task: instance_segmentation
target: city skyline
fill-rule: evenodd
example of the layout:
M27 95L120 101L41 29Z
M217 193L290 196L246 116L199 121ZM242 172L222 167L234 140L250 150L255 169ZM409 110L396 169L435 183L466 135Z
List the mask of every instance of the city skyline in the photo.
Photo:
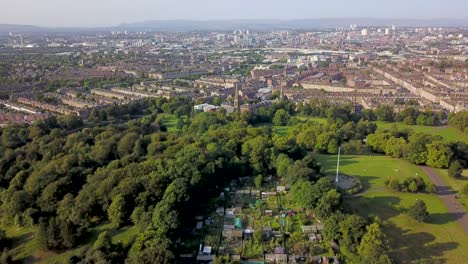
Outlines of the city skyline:
M3 1L0 13L0 24L17 24L53 27L89 27L114 26L120 24L156 20L196 20L200 21L221 20L255 19L255 20L274 19L288 20L301 19L346 18L371 18L404 19L467 19L466 11L468 7L468 2L461 0L448 0L443 2L434 0L424 1L420 0L408 1L401 0L389 1L382 1L360 0L354 1L332 0L323 3L319 1L291 0L286 5L283 1L273 0L268 1L260 0L255 2L244 0L219 4L220 1L210 0L190 1L184 0L175 2L161 1L138 0L131 2L126 0L102 1L97 2L89 0L78 1L66 0L58 2L53 0L45 0L38 4L33 0L17 1Z

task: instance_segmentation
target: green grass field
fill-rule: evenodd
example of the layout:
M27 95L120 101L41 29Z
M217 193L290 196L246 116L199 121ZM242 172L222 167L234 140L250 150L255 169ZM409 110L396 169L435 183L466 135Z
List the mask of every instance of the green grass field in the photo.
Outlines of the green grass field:
M313 121L320 124L324 124L327 123L327 119L326 118L316 117L311 117L297 116L298 117L295 117L301 121Z
M449 186L455 191L461 194L459 196L459 201L461 202L464 207L466 212L468 212L468 196L464 195L460 193L464 186L468 184L468 170L464 170L462 177L458 178L453 178L448 175L448 170L441 169L437 170L439 174L443 179L445 183Z
M408 125L401 123L391 123L378 121L374 123L377 123L378 128L389 129L396 125L400 129L409 129L418 132L434 135L441 135L444 139L452 141L462 141L468 143L468 135L452 127L443 126L437 127L428 126L412 125Z
M44 251L40 249L38 240L35 234L37 229L31 228L20 228L13 226L0 226L4 230L6 231L8 237L13 239L12 254L13 260L29 263L42 263L46 264L53 263L65 263L68 258L76 254L77 254L87 246L92 246L101 232L108 231L114 244L121 243L125 245L129 244L138 233L138 228L134 226L124 227L120 229L115 229L109 224L105 224L96 227L91 230L88 236L87 243L78 248L58 253Z
M176 132L177 130L177 125L178 119L176 116L172 115L164 114L163 117L162 121L163 123L167 128L168 132Z
M402 178L418 175L428 181L427 176L416 166L405 161L383 156L342 156L340 168L342 173L359 177L364 184L366 190L360 195L346 198L345 207L362 216L379 217L384 224L384 228L389 240L391 255L398 263L465 263L468 258L468 237L459 225L447 211L441 200L435 194L416 194L392 192L386 188L384 182L386 177L395 176ZM418 223L405 213L410 206L414 204L417 199L423 200L427 205L431 217L424 223ZM336 169L336 156L330 155L319 155L318 158L327 173L333 174Z
M442 136L445 140L454 141L462 141L468 143L468 134L462 132L452 127L444 126L435 127L429 126L411 125L407 125L400 122L389 123L389 122L376 121L378 128L385 129L391 129L392 127L396 127L399 129L406 129L433 135L438 135ZM326 118L314 117L306 117L298 116L297 119L304 122L311 120L318 123L323 124L328 122ZM276 131L278 134L283 135L287 133L289 127L282 127Z

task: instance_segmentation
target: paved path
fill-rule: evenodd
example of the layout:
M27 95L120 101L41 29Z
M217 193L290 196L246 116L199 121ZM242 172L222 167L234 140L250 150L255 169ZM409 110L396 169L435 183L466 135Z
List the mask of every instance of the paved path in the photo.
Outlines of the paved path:
M448 210L448 212L452 214L454 218L458 221L467 234L468 232L468 215L465 211L463 207L460 203L456 198L456 192L452 190L449 186L446 185L438 173L433 169L429 167L425 166L419 166L428 176L437 188L437 194L445 204Z

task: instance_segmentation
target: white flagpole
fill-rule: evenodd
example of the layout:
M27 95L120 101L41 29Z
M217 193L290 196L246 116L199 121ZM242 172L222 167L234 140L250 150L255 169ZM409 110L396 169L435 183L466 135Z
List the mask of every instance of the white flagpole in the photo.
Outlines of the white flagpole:
M338 155L337 166L336 174L336 178L335 180L336 184L338 184L339 178L339 171L340 157L341 147L339 147Z

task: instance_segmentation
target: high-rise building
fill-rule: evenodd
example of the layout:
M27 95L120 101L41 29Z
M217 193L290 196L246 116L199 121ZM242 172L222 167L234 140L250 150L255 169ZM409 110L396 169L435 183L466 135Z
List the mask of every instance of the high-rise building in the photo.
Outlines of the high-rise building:
M361 35L364 36L368 36L368 29L364 29L361 31Z

